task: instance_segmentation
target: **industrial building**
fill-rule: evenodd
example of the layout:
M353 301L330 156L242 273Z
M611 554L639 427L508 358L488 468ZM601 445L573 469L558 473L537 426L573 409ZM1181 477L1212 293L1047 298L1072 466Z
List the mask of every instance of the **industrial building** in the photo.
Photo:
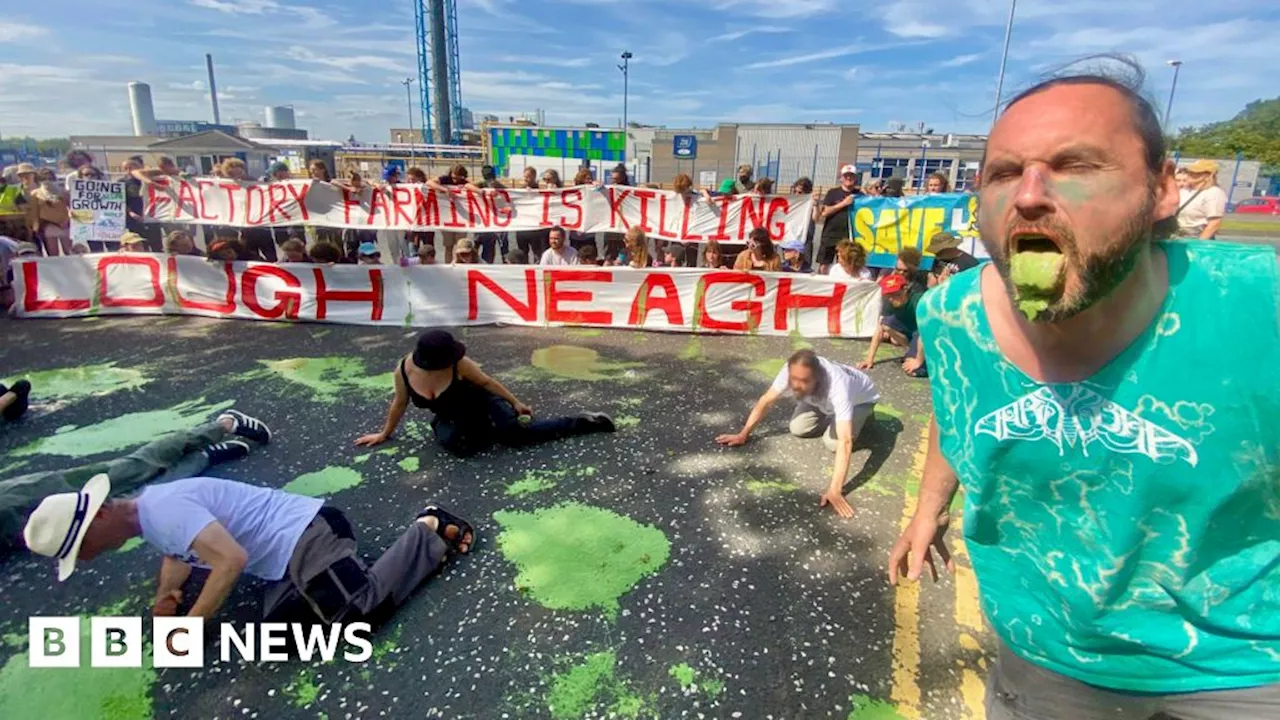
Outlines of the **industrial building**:
M892 132L869 132L862 134L856 163L865 182L893 177L905 178L907 190L923 188L925 178L931 173L940 172L948 178L953 189L963 190L971 186L978 171L985 151L987 136L981 135Z
M686 173L701 187L713 188L726 178L734 177L738 166L744 164L753 166L755 178L769 177L774 180L778 192L786 192L794 181L806 176L819 185L835 184L841 165L851 162L857 156L859 145L859 125L722 123L713 129L655 129L650 142L648 163L651 176L658 182L669 183L676 174ZM646 150L642 142L635 142L635 151L640 157Z
M71 148L84 150L92 154L99 166L112 170L118 169L124 160L135 155L141 156L149 166L154 166L162 155L174 158L179 168L201 174L209 174L215 165L225 159L235 157L244 160L251 176L257 176L265 173L268 163L280 153L278 149L217 130L203 132L172 138L153 136L70 136Z

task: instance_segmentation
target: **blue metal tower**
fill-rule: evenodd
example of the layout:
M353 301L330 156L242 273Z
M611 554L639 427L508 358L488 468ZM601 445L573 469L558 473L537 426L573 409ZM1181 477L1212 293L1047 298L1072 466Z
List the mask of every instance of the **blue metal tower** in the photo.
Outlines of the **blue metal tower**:
M460 84L460 60L458 44L457 15L456 0L444 0L447 10L447 32L449 79L449 90L452 124L452 137L451 141L455 144L461 144L462 126L462 106Z
M415 33L417 45L418 81L420 92L421 131L423 142L429 144L434 143L434 136L431 107L431 92L429 59L429 39L427 31L424 4L427 0L413 0L414 9Z
M423 141L429 144L458 143L461 138L461 104L456 0L413 0L422 117ZM444 117L435 117L441 109L448 109Z

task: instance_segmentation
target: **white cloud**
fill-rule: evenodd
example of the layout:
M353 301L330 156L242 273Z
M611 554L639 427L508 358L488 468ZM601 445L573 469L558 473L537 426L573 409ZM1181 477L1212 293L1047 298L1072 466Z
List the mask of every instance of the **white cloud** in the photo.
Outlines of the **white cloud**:
M395 73L410 73L415 72L414 68L379 55L338 56L322 55L306 47L294 45L289 47L285 53L287 58L301 62L318 64L343 70L353 70L363 67L376 68Z
M45 36L48 32L46 28L18 22L14 22L0 21L0 42L18 42L38 38Z
M717 42L734 41L753 34L777 34L793 32L793 29L788 27L763 25L763 26L752 27L728 32L709 38L707 42Z
M982 53L976 53L972 54L965 54L956 56L948 60L939 63L939 67L944 68L951 68L960 67L971 63L982 57Z
M760 69L791 66L822 60L844 57L878 51L902 46L909 43L893 43L891 44L855 44L807 54L777 58L772 60L756 62L745 66L745 69Z
M230 14L249 14L258 15L279 9L280 5L273 0L190 0L191 4L195 6Z
M579 68L586 67L592 64L593 60L587 57L569 58L541 57L536 55L526 56L505 55L496 59L500 62L527 65L541 65L562 68Z
M718 0L712 4L716 9L734 11L759 17L780 19L793 18L806 18L828 13L835 13L838 9L837 0Z

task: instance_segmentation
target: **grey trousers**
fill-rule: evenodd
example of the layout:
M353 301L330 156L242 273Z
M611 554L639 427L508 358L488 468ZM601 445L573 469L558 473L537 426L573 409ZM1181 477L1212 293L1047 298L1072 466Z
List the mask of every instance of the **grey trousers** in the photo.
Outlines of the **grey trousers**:
M837 451L837 439L835 423L831 422L831 417L819 412L809 404L797 403L789 425L790 433L796 437L811 438L821 435L825 447L832 452ZM852 421L854 438L858 436L868 420L874 413L875 403L867 403L854 406Z
M1165 695L1132 694L1113 691L1089 685L1027 662L1000 643L996 662L989 673L986 692L986 716L988 720L1150 720L1157 717L1181 720L1274 720L1280 718L1280 684L1237 690L1212 691Z
M59 470L34 473L0 481L0 552L20 545L20 536L28 516L47 495L78 491L91 477L105 472L110 478L112 496L119 496L132 492L150 482L174 480L198 475L208 467L208 457L202 452L206 447L222 440L226 434L222 426L214 421L191 430L174 432L149 443L122 458Z
M264 616L270 620L301 621L300 617L325 622L368 620L376 625L391 615L442 563L448 548L443 539L420 522L415 522L368 568L359 557L353 530L341 512L330 506L322 509L303 532L290 559L286 576L268 587L264 599Z

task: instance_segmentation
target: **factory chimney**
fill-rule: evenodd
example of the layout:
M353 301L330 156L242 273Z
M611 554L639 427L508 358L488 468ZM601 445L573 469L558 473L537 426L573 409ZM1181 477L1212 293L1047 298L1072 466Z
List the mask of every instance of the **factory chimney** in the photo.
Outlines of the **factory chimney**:
M446 144L452 142L452 113L449 88L448 40L446 29L446 17L445 0L425 0L431 4L429 13L433 80L435 96L434 101L434 110L436 115L434 129L435 143Z
M156 132L156 122L150 88L148 84L140 82L129 82L128 91L132 124L135 136L153 136Z
M207 67L209 88L213 114L213 123L216 125L220 124L220 115L218 103L213 60L211 54L206 54L206 63Z

